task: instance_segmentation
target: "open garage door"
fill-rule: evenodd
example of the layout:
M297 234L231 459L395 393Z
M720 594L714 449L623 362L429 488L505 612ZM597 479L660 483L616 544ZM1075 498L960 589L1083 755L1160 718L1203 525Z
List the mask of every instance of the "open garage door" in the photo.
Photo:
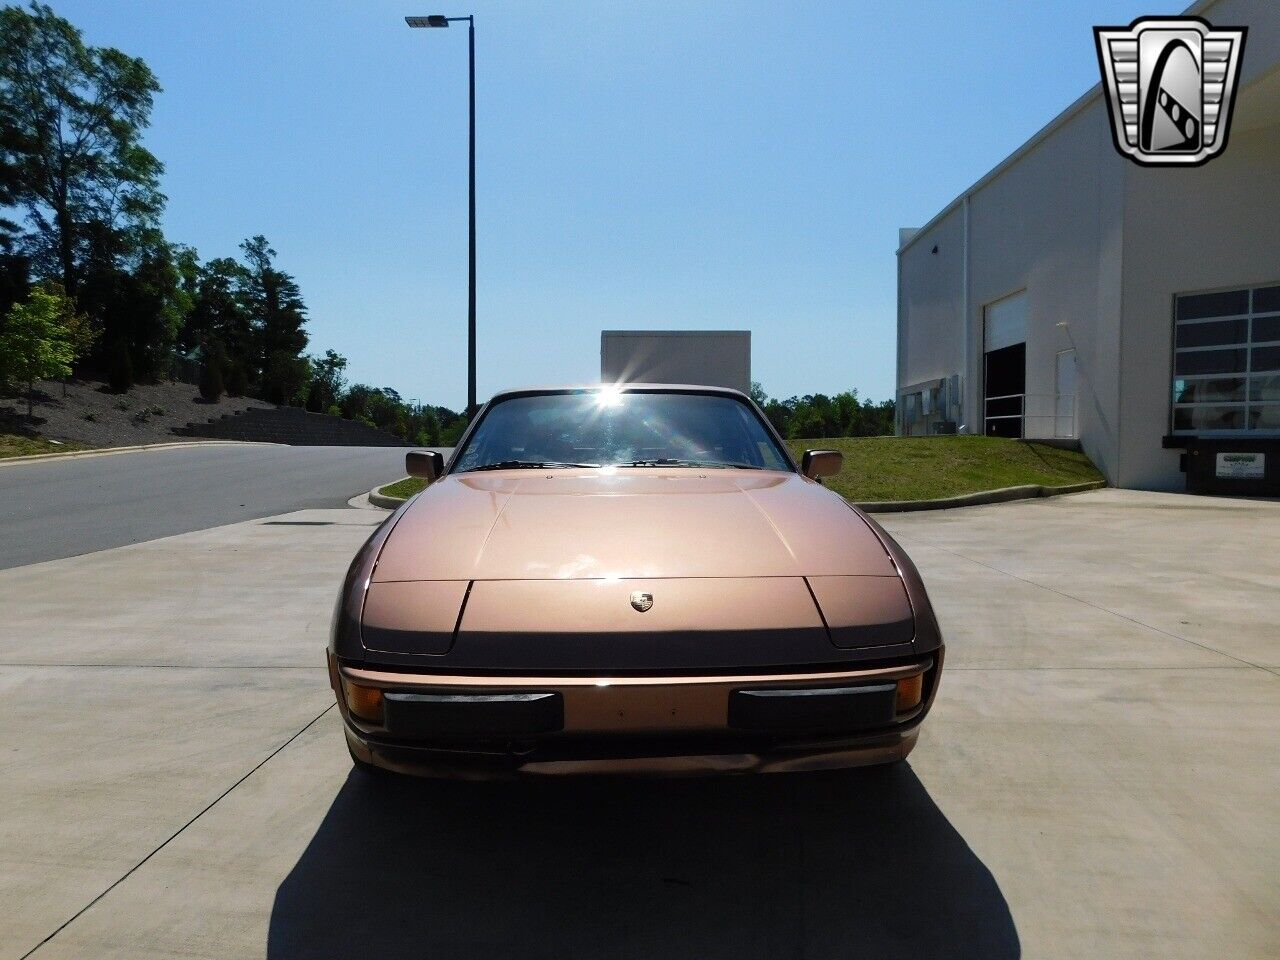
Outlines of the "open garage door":
M1026 351L1027 311L1025 290L988 305L984 308L984 433L989 436L1022 437L1024 433L1026 390Z

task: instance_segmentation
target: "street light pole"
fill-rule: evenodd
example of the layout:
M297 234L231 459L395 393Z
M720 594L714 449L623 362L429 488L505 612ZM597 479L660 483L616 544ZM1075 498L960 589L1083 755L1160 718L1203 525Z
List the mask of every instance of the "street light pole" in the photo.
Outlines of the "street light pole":
M475 64L474 23L472 16L468 16L469 32L469 230L468 333L468 404L466 412L468 418L475 409L477 401L476 376L476 217L475 194Z
M412 28L446 28L451 22L466 21L469 26L469 168L468 184L469 188L468 293L468 396L466 412L469 416L476 406L476 221L475 194L475 64L474 19L471 15L463 17L447 17L439 15L405 17L406 23Z

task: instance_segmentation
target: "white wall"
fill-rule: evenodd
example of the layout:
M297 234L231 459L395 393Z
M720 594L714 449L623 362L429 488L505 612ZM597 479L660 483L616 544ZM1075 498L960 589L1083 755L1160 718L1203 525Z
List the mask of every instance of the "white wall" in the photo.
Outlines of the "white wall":
M1280 5L1273 0L1222 0L1202 12L1213 24L1249 26L1237 103L1226 151L1203 167L1184 171L1132 167L1127 170L1123 257L1124 365L1120 486L1180 490L1185 480L1177 465L1180 451L1161 449L1160 440L1170 430L1173 298L1176 293L1280 283Z
M1280 283L1280 122L1266 129L1232 130L1227 151L1209 164L1193 170L1136 169L1129 177L1125 216L1123 309L1124 313L1122 443L1119 483L1123 486L1156 489L1183 489L1184 477L1178 467L1179 450L1161 450L1160 439L1170 431L1173 297L1176 293Z
M1025 287L1028 304L1027 391L1045 399L1028 398L1028 413L1051 412L1056 353L1074 348L1078 364L1077 430L1085 450L1112 483L1132 488L1183 489L1177 450L1162 450L1161 438L1169 432L1172 302L1176 293L1280 282L1280 4L1273 0L1222 0L1196 11L1216 24L1249 26L1238 100L1226 153L1197 169L1140 169L1114 151L1105 103L1098 96L969 195L968 311L965 317L964 219L961 203L916 237L899 255L899 387L963 370L965 418L972 432L981 432L982 307ZM1052 419L1027 419L1026 436L1052 436ZM968 370L962 368L968 336Z
M1119 272L1099 267L1115 263L1119 252L1124 161L1114 152L1105 104L1097 99L970 199L970 330L975 383L980 381L982 307L1019 289L1026 289L1028 320L1027 345L1027 413L1025 433L1029 438L1054 436L1053 403L1056 354L1074 347L1078 366L1077 432L1088 455L1112 479L1117 452Z
M677 383L729 387L749 394L751 384L749 331L601 331L601 380L606 383L625 382Z
M1105 105L1099 99L1062 125L994 179L971 194L969 201L968 317L964 319L963 205L959 205L939 222L917 236L899 258L899 386L955 372L964 372L964 419L972 433L982 433L983 306L1025 288L1028 308L1027 383L1029 413L1044 415L1026 420L1026 436L1054 436L1053 403L1056 353L1075 348L1078 362L1078 430L1087 453L1112 480L1117 455L1119 264L1123 162L1112 146ZM965 336L968 340L968 370L964 370Z
M898 389L962 372L963 330L960 322L963 298L963 233L962 212L958 207L906 249L899 258ZM971 432L982 432L967 421ZM937 255L931 252L936 245Z

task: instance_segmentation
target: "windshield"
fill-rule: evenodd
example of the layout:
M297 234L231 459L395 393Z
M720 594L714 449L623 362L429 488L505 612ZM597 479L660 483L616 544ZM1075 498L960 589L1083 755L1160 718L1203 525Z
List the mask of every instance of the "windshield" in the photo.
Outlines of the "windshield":
M492 405L456 459L455 471L573 466L700 467L790 470L784 454L751 406L728 395L652 392L620 392L607 390L515 396Z

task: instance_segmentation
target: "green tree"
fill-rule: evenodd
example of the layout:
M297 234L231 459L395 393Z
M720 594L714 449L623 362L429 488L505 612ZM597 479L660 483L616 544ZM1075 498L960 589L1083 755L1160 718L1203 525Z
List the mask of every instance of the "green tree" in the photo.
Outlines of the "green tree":
M272 356L282 353L297 358L306 347L309 339L304 328L307 320L306 309L299 287L293 277L275 267L276 251L271 248L263 235L257 235L243 242L241 248L244 254L246 273L242 287L242 300L248 311L257 343L258 365L264 376L264 392L279 392L280 385L267 386Z
M425 408L420 418L420 425L417 432L415 442L420 446L432 447L441 445L441 425L439 416L433 408Z
M346 382L343 373L349 361L332 350L326 350L323 357L307 357L310 368L310 381L307 387L306 409L313 412L325 412L338 401Z
M11 307L0 332L0 375L4 380L27 384L28 418L33 416L35 380L69 377L75 350L63 321L68 308L64 297L36 287L31 291L26 300Z
M367 417L366 408L369 397L375 389L365 384L356 383L350 386L342 395L338 403L340 414L343 418L351 420L359 420Z
M178 349L185 354L210 337L216 338L226 349L230 365L239 364L247 372L249 368L257 369L250 315L245 306L242 291L247 282L247 272L243 265L231 258L216 258L199 267L191 308L178 340Z
M95 346L101 334L101 330L91 317L77 309L75 302L66 296L60 284L55 281L49 281L42 285L45 291L57 298L61 305L60 322L72 351L73 362L90 353Z
M173 247L156 233L139 252L129 272L120 274L115 290L116 295L104 318L104 328L109 332L119 332L128 344L135 374L140 380L149 381L169 373L176 340L191 307L191 300L182 290Z
M39 287L57 299L60 304L60 312L59 321L71 350L73 363L90 353L94 348L101 332L96 322L87 314L77 309L76 303L66 296L61 284L55 281L47 281ZM63 397L67 395L67 380L63 377Z
M442 429L440 443L445 446L456 446L470 422L469 418L464 415L456 415L448 425Z
M795 439L807 439L831 436L821 411L810 404L803 404L795 412L789 423L788 437Z
M80 31L45 4L33 2L28 9L12 6L0 9L0 160L12 204L22 210L31 231L25 240L40 275L59 277L69 296L77 297L89 225L98 224L126 233L149 229L156 223L165 199L158 188L162 165L141 143L159 85L146 63L114 49L86 46Z
M29 259L18 250L16 234L4 232L3 221L0 221L0 319L4 316L12 305L26 298L31 285ZM0 205L3 205L3 192L0 190Z
M229 360L224 380L227 394L232 397L243 397L249 389L248 375L242 360Z
M126 393L134 382L134 375L128 347L120 338L114 338L107 342L105 350L105 358L108 388L115 393Z
M217 403L224 391L223 369L226 364L226 357L220 343L212 339L203 346L203 356L199 376L198 388L202 399L209 403Z
M263 398L269 402L277 404L293 404L299 401L302 389L307 384L310 368L306 358L299 357L285 350L277 350L270 355L263 378Z

